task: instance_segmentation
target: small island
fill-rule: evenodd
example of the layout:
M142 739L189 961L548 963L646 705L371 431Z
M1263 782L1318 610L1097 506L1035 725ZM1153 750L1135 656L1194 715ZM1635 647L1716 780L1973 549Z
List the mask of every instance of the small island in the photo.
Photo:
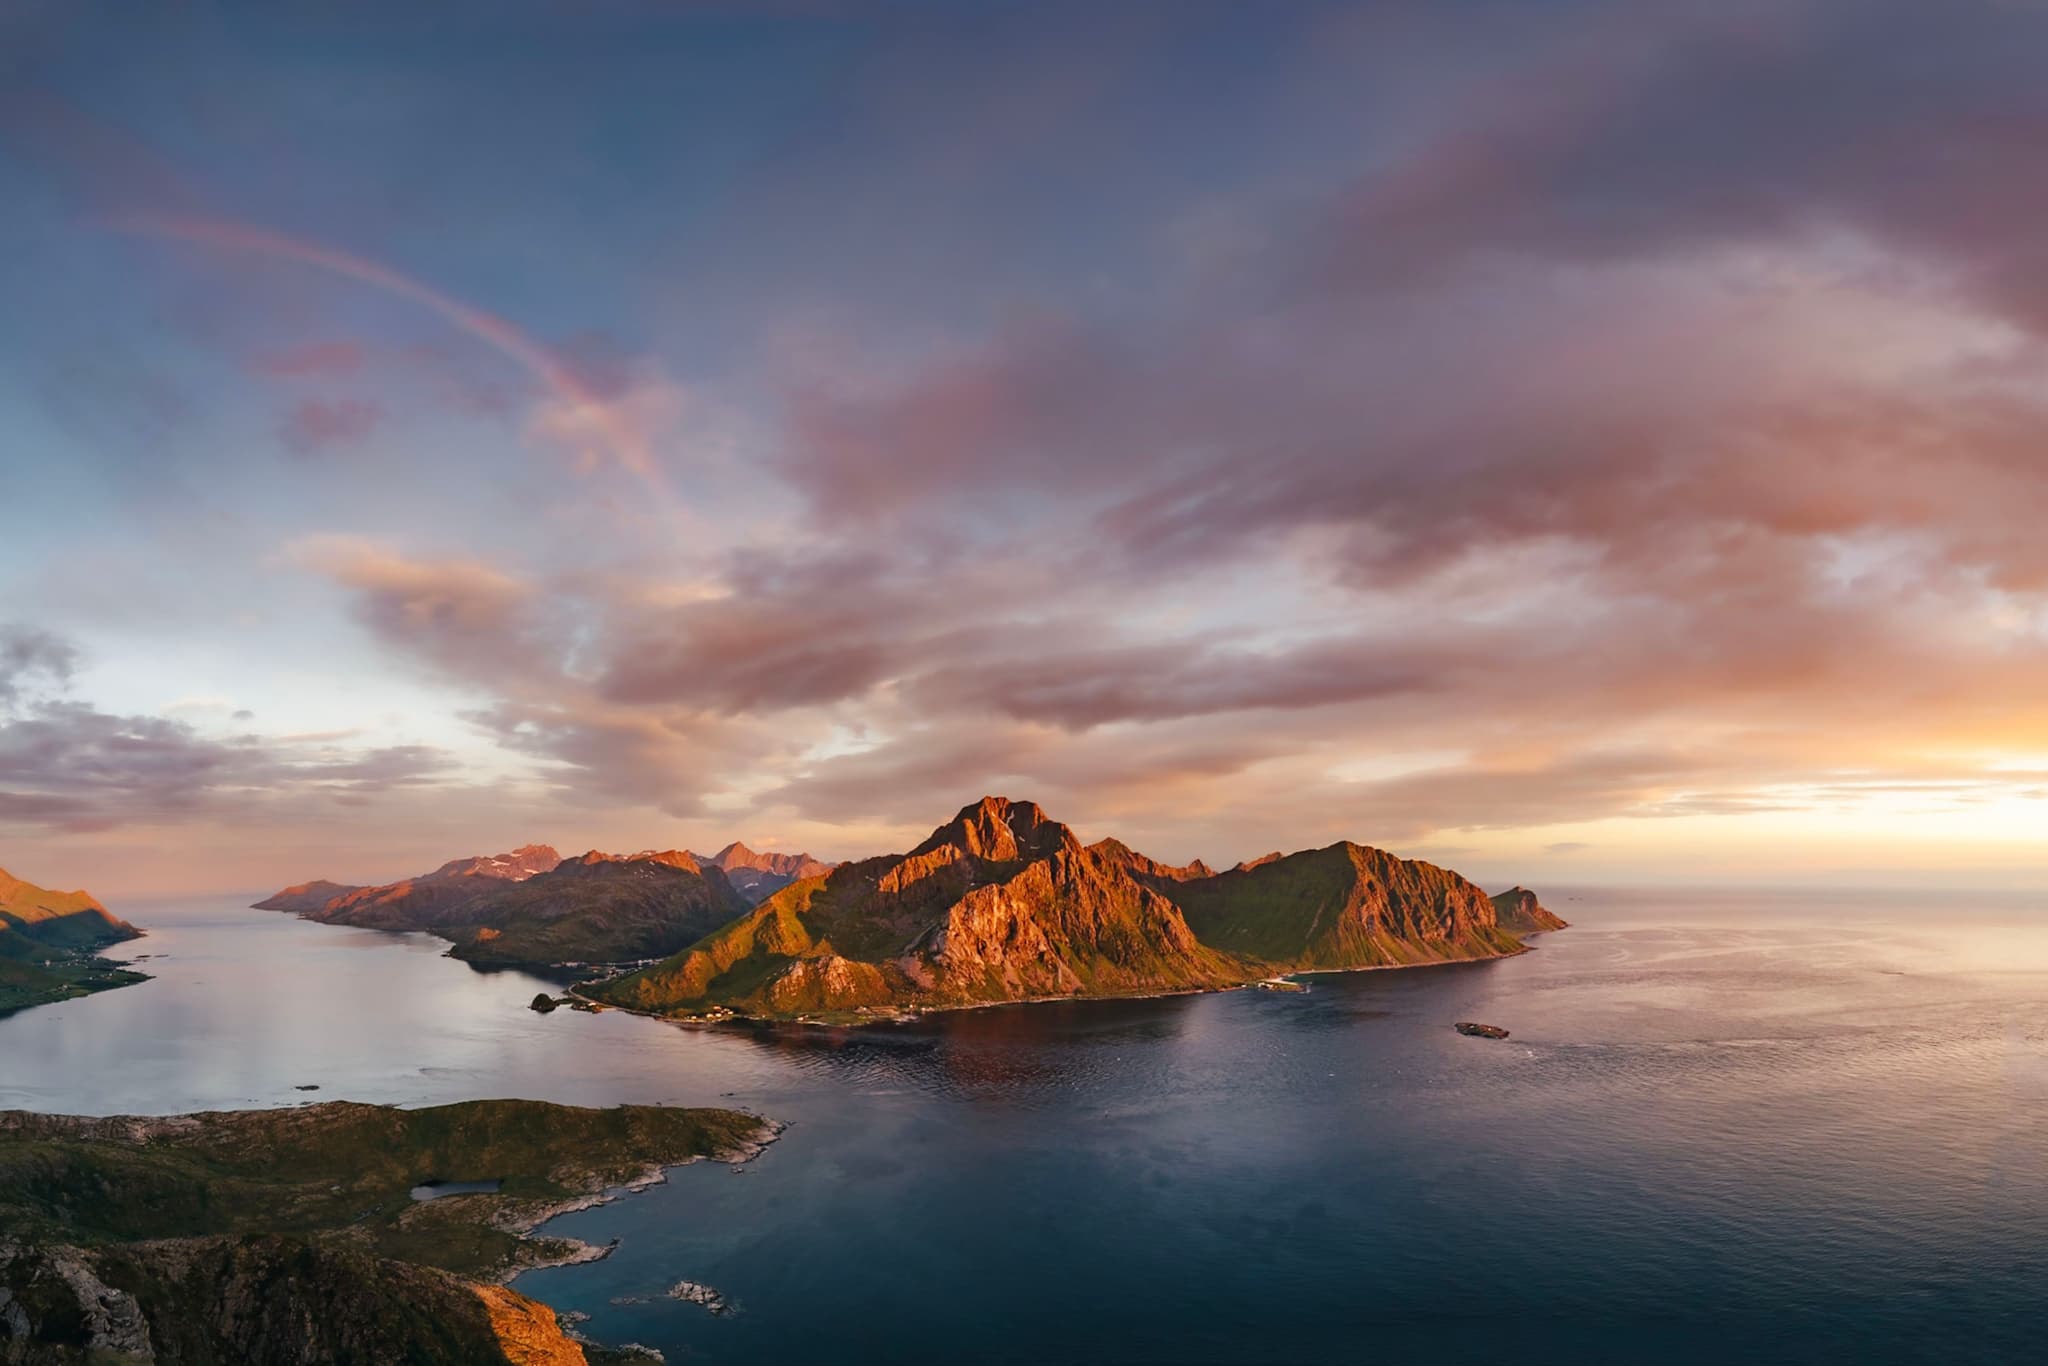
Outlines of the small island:
M522 1269L598 1259L608 1249L532 1234L546 1219L661 1179L662 1168L706 1157L745 1162L777 1135L773 1122L735 1111L642 1106L589 1109L518 1100L484 1100L412 1110L337 1101L285 1110L94 1118L0 1111L0 1305L11 1318L0 1338L25 1339L30 1360L166 1360L284 1365L307 1360L546 1363L550 1366L623 1359L571 1337L549 1307L502 1285Z
M1034 803L990 796L967 806L910 852L861 860L792 883L664 961L575 986L576 998L706 1024L744 1017L830 1024L881 1024L923 1013L1012 1002L1171 994L1244 988L1299 993L1295 973L1407 967L1510 957L1528 951L1524 936L1566 927L1523 887L1492 897L1455 871L1348 841L1290 854L1274 853L1219 872L1202 863L1167 865L1113 838L1086 843Z
M37 1005L53 1003L149 980L147 974L123 967L100 956L101 949L141 937L142 931L113 915L102 903L85 891L60 892L37 886L0 869L0 1017Z

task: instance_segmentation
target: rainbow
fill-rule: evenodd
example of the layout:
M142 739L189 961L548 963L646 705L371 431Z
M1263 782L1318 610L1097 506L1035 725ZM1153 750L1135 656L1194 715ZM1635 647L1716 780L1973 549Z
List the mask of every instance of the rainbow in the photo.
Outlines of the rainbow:
M112 231L193 243L227 250L255 253L300 263L375 287L423 307L521 366L579 414L588 414L618 463L666 499L667 491L645 436L541 345L507 321L469 305L382 264L318 242L235 221L183 215L131 214L103 220Z

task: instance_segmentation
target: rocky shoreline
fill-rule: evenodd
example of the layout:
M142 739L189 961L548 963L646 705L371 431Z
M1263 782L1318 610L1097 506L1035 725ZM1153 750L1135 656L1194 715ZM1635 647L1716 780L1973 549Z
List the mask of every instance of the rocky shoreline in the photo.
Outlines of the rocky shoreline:
M553 1256L543 1247L544 1225L563 1216L605 1206L667 1182L671 1170L707 1161L728 1163L738 1168L758 1157L787 1130L787 1123L761 1116L759 1136L721 1152L692 1157L682 1162L651 1165L638 1175L587 1194L553 1202L505 1210L492 1226L521 1239L522 1252L529 1250L532 1255L520 1255L497 1276L498 1283L508 1285L519 1276L530 1271L593 1263L608 1258L618 1246L618 1239L601 1245L570 1238L547 1238L565 1251Z
M1031 996L996 1000L922 1004L905 1007L869 1007L831 1016L758 1014L722 1007L695 1015L670 1014L612 1001L600 1002L579 995L580 988L605 978L568 986L565 999L574 998L579 1008L597 1012L615 1010L681 1027L710 1028L767 1024L832 1029L911 1024L934 1015L1061 1003L1101 1003L1167 999L1255 990L1274 990L1266 986L1270 974L1240 982L1115 993ZM1513 950L1458 958L1447 958L1411 963L1384 963L1339 967L1297 969L1285 975L1291 978L1390 971L1417 971L1507 960L1535 951L1538 945L1525 942ZM1298 994L1308 989L1298 984L1294 990L1280 989L1283 994Z

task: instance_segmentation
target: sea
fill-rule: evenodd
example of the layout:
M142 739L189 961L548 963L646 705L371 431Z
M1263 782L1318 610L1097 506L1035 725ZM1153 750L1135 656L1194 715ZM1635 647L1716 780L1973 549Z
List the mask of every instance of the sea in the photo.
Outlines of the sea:
M871 1029L679 1026L620 1013L530 1012L540 978L471 970L432 938L318 925L217 901L120 908L151 932L120 950L154 981L0 1019L0 1108L99 1114L279 1106L342 1098L412 1106L479 1097L737 1106L787 1122L783 1138L739 1171L715 1162L674 1169L665 1184L555 1221L548 1231L618 1246L606 1261L526 1273L516 1288L587 1317L581 1331L692 1363L2037 1362L2048 1360L2048 896L1601 890L1546 898L1572 925L1513 960L1306 977L1311 989L1002 1007ZM682 1280L713 1286L732 1307L723 1315L664 1294ZM1458 1034L1463 1019L1508 1028L1501 1042Z

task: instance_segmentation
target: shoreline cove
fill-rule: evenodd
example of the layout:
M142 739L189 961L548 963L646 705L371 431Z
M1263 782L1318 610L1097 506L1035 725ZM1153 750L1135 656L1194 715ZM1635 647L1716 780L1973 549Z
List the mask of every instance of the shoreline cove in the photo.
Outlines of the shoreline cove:
M603 1244L545 1233L547 1224L566 1216L608 1206L669 1183L669 1171L713 1161L741 1168L756 1159L785 1133L789 1123L756 1115L762 1124L757 1138L716 1153L695 1155L681 1162L649 1165L642 1173L626 1181L611 1184L598 1191L554 1201L537 1210L509 1211L491 1226L520 1239L523 1246L537 1247L544 1237L573 1249L561 1257L538 1256L531 1260L521 1259L495 1277L496 1283L510 1287L517 1278L529 1272L589 1264L605 1260L618 1249L620 1238Z

